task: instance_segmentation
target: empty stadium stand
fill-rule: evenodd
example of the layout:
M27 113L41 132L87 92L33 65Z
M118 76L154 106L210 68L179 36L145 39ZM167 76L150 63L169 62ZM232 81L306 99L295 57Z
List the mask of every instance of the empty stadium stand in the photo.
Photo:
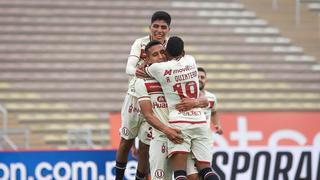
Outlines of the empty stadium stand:
M199 64L208 70L209 83L207 89L215 93L219 99L219 111L320 111L320 62L317 57L307 54L304 48L283 35L281 31L267 21L258 17L254 11L247 9L241 1L223 0L180 1L176 0L151 1L147 0L34 0L30 1L18 0L1 0L0 8L0 101L7 109L10 115L9 122L14 121L9 127L27 128L30 132L30 144L31 148L46 147L68 148L68 130L81 129L92 137L91 148L109 147L110 139L109 112L120 112L123 99L127 89L128 78L125 72L126 61L131 45L135 39L147 34L150 17L155 10L167 10L172 16L172 34L181 36L185 40L187 53L195 56Z

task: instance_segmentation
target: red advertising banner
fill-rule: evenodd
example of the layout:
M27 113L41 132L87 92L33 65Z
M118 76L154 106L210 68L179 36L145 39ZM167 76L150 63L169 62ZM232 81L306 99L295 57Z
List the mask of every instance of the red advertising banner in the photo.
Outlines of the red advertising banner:
M213 133L213 135L215 142L214 146L219 146L223 147L230 146L238 146L242 147L249 146L282 146L286 145L303 146L320 146L320 112L243 112L231 113L219 113L219 118L221 122L224 132L222 136ZM118 148L119 138L119 129L121 124L120 113L111 115L110 123L112 127L112 144L114 148Z

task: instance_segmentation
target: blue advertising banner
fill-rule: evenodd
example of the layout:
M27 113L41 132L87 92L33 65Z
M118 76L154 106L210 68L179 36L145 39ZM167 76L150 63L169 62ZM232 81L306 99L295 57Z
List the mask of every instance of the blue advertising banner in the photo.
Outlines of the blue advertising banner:
M115 171L115 162L116 150L74 150L62 151L56 150L54 151L30 151L8 152L0 152L0 179L5 180L9 179L14 180L39 180L37 179L46 180L76 180L80 179L93 180L107 180L114 179ZM135 178L137 162L130 157L125 174L125 178L129 180Z
M214 153L212 159L212 167L222 180L311 180L320 180L320 151L319 147L313 146L300 146L272 147L262 146L260 147L221 147L213 149ZM113 180L115 173L115 162L116 150L68 150L62 151L56 150L54 151L29 151L7 152L0 152L0 180L95 180ZM130 180L134 180L137 166L137 162L130 157L125 173L125 179ZM151 176L156 176L152 173Z

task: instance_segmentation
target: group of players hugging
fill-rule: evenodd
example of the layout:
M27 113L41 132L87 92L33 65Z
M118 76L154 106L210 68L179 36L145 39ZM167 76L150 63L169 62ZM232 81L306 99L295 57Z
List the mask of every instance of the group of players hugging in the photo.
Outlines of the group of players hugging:
M209 92L204 89L206 81L206 71L202 68L197 66L194 57L185 53L184 48L184 41L178 36L167 37L170 31L171 17L166 11L156 11L151 18L150 31L149 35L135 40L131 48L130 54L127 61L126 72L130 77L128 92L125 98L121 112L121 126L120 131L121 139L116 158L116 180L121 180L123 179L130 149L134 146L135 138L139 138L138 163L136 178L138 180L151 178L153 180L184 180L188 179L219 180L219 176L215 173L211 167L213 138L212 137L211 122L214 126L217 134L222 134L222 129L216 113L217 100L215 95Z

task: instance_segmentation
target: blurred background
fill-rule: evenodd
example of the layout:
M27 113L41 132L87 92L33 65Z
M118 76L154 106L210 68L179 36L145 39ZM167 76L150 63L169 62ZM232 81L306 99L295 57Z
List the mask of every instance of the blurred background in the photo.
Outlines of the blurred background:
M249 113L262 112L266 113L293 112L302 115L299 121L303 121L303 113L314 113L313 117L319 118L320 100L320 0L239 0L163 0L159 1L141 0L0 0L0 114L1 124L0 149L67 148L114 148L112 131L117 135L117 129L112 126L120 123L119 113L127 89L128 77L125 73L126 61L132 44L135 39L147 35L152 13L157 10L164 10L170 13L172 17L171 35L179 35L185 40L187 53L195 56L198 64L206 69L209 81L205 88L218 96L222 126L224 122L224 113ZM317 120L311 126L320 127L320 119Z

